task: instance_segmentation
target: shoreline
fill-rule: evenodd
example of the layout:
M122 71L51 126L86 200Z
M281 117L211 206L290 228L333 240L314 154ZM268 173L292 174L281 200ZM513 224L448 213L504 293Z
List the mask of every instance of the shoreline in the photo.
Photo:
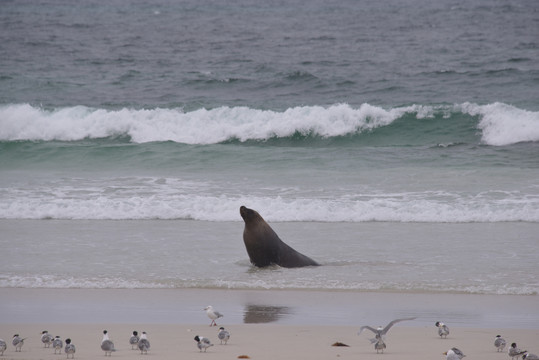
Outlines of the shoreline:
M0 288L2 303L0 307L0 318L2 323L17 324L57 324L61 323L88 324L102 323L117 324L202 324L210 322L202 308L211 305L225 315L223 319L228 324L269 324L303 326L356 326L367 325L376 326L380 323L386 323L396 318L417 317L415 321L405 322L407 327L431 327L438 320L461 328L507 329L539 329L539 303L537 295L488 295L466 294L411 293L338 291L286 290L148 289L60 289L38 288Z

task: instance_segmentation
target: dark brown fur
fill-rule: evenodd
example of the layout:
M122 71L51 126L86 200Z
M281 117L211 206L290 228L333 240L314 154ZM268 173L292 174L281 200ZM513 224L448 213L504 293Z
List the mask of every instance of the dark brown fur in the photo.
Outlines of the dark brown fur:
M254 210L241 206L240 213L245 223L243 237L247 252L252 264L258 267L263 267L273 265L277 265L288 268L310 266L318 266L319 264L310 258L298 252L283 242L262 217Z

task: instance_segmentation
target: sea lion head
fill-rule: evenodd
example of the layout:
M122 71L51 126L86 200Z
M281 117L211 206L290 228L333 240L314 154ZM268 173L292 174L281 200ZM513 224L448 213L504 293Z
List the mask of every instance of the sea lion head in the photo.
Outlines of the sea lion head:
M256 220L262 219L262 218L258 212L252 209L250 209L244 206L240 206L240 214L245 222L247 223Z

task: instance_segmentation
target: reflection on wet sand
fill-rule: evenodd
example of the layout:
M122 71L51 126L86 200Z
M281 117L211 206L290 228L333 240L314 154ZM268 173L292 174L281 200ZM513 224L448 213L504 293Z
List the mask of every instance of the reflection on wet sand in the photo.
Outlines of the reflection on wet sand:
M249 305L245 306L244 316L243 323L268 323L277 321L285 316L293 313L292 308L288 307L280 306Z

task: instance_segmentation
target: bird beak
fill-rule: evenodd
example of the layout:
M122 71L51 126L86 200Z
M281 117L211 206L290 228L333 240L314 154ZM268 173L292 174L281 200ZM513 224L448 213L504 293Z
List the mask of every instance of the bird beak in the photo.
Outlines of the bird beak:
M447 351L443 353L443 355L447 355Z

